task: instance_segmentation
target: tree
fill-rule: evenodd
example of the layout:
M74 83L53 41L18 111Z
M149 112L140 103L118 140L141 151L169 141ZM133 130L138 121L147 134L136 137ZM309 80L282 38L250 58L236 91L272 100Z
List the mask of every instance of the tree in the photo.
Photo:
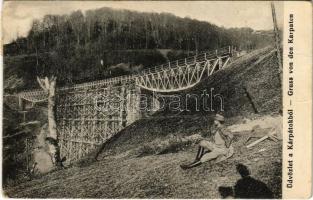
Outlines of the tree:
M79 45L83 35L84 20L84 18L83 13L79 10L74 12L70 15L69 19L71 26L72 29L76 37L76 43L78 47Z
M91 80L95 78L90 72L97 70L99 61L103 59L103 66L115 65L126 60L133 62L138 56L127 52L145 49L141 52L148 52L156 48L160 49L187 50L190 54L206 50L212 50L221 47L225 47L229 45L233 45L242 50L261 48L272 43L273 39L270 35L263 34L261 35L249 28L232 28L228 29L205 22L203 22L188 18L180 18L168 13L142 13L131 11L119 10L115 10L108 8L102 8L94 10L89 10L84 14L80 11L76 11L68 15L47 15L41 20L34 20L32 27L27 37L15 41L5 46L4 49L6 55L20 55L26 52L36 56L36 62L30 61L23 63L23 70L28 71L32 68L39 68L46 58L42 54L58 54L58 61L66 75L58 74L58 84L68 82L74 74L82 74L81 77L73 76L73 83L77 83L81 80ZM146 57L140 60L146 60L150 59L141 53L140 57ZM36 81L36 76L31 76L32 81ZM25 77L24 83L31 82ZM47 66L53 70L54 66ZM109 78L101 76L96 78ZM102 75L108 72L103 71Z
M56 166L62 164L61 162L60 155L60 150L58 144L59 143L58 139L57 124L56 126L55 114L54 109L55 111L55 100L56 82L57 78L54 76L50 76L52 77L47 77L41 78L37 77L37 80L41 88L47 93L48 97L48 129L49 131L47 135L46 141L48 142L49 152L51 156L52 160L52 161Z
M52 161L55 166L63 166L62 163L63 161L60 156L59 139L59 134L57 130L56 115L55 111L56 101L56 94L57 78L65 79L64 77L69 75L68 71L64 69L62 61L62 57L56 53L48 54L42 66L41 64L41 69L38 71L36 79L41 89L46 93L48 102L47 109L47 115L48 127L46 140L49 151Z

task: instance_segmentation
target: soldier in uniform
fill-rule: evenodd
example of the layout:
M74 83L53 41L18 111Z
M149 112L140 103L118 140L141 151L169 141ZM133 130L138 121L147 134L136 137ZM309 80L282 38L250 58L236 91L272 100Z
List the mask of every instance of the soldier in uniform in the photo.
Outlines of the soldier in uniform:
M216 159L220 157L224 157L225 159L229 157L233 154L233 148L231 144L231 143L233 139L233 135L225 128L224 123L225 120L223 116L219 114L215 114L217 115L214 118L214 123L212 128L210 132L211 134L211 138L200 141L197 154L194 162L187 164L179 165L183 169L187 169L198 166L205 162Z

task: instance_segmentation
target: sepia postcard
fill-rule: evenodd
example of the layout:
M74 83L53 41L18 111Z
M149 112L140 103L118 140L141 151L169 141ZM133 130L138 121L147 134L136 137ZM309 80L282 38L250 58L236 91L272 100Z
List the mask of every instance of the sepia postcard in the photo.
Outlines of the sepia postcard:
M133 199L288 199L311 198L312 191L312 3L307 1L47 1L3 1L2 6L1 93L1 141L2 198L26 198Z

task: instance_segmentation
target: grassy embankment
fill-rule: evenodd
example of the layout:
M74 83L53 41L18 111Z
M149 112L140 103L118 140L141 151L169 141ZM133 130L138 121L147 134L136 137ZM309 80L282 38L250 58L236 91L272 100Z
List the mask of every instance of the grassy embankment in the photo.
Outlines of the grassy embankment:
M197 86L191 91L196 92L213 87L225 97L225 112L228 126L242 124L246 126L247 130L237 130L237 135L234 142L235 154L227 160L217 164L211 163L206 163L198 167L185 171L181 170L179 166L183 162L193 160L196 152L196 146L195 142L179 144L172 142L204 131L212 120L207 117L209 113L182 113L181 115L171 116L161 113L150 118L137 121L119 133L100 156L97 163L87 159L83 162L66 169L50 173L32 181L21 184L15 187L6 188L7 195L13 197L88 198L220 198L218 191L218 186L233 186L240 177L236 172L235 165L241 163L249 167L253 177L266 183L274 193L276 198L281 198L281 143L268 140L263 141L251 149L247 149L244 142L250 134L253 127L249 128L249 124L256 120L275 119L279 121L279 117L269 118L269 115L277 116L281 106L280 85L278 77L278 68L274 51L270 48L255 51L236 60L224 70L217 73ZM255 114L250 102L245 95L243 87L246 87L252 97L259 113ZM272 124L267 127L259 127L258 132L265 135Z

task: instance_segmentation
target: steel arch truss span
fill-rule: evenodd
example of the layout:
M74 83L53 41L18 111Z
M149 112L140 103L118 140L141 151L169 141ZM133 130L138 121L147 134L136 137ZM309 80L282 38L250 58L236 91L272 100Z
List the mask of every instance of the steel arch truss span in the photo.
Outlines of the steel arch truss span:
M229 61L230 58L227 54L226 56L195 62L191 64L187 64L179 66L168 68L161 69L157 71L141 75L136 77L136 84L142 88L152 91L159 92L175 92L188 89L194 86L200 82L204 75L210 76L215 72L225 67Z
M32 90L34 91L22 92L17 95L19 99L20 98L25 99L25 100L33 103L37 103L46 101L48 96L47 93L42 90Z

